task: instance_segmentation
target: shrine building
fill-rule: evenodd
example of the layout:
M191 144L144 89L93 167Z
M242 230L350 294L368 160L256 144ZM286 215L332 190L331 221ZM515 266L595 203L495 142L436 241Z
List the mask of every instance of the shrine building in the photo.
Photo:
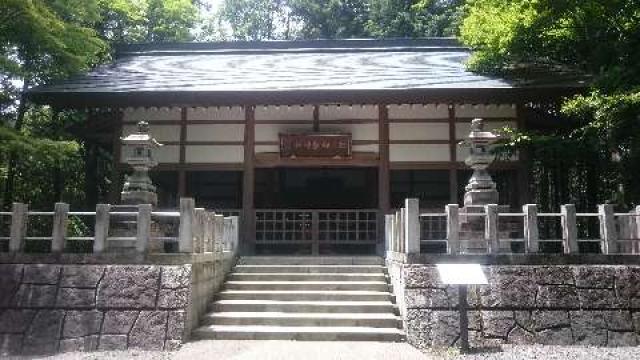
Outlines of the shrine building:
M307 254L366 253L381 252L384 215L410 197L419 198L423 208L441 209L446 203L459 203L471 171L464 165L466 150L457 144L468 135L471 119L483 118L489 131L507 126L517 129L549 126L548 121L534 113L534 104L547 103L577 92L582 86L578 80L550 75L515 81L468 72L465 64L472 52L449 38L406 40L335 40L128 45L118 48L113 63L99 67L88 74L29 90L29 101L59 109L83 109L89 115L81 130L84 141L113 153L111 204L117 202L127 168L123 163L120 138L134 132L139 121L148 121L152 135L162 144L157 153L159 164L151 175L158 188L159 208L176 208L180 197L194 197L197 206L240 215L243 229L242 248L245 254ZM527 202L526 170L517 157L499 160L491 169L503 204L517 206Z

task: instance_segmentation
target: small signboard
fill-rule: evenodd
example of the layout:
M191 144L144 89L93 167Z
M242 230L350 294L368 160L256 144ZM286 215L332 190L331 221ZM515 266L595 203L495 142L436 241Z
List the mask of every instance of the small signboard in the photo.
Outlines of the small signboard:
M280 144L280 156L283 158L333 158L337 159L350 158L352 154L352 139L351 134L279 134Z
M443 284L454 285L484 285L488 284L487 278L479 264L436 264L436 266Z

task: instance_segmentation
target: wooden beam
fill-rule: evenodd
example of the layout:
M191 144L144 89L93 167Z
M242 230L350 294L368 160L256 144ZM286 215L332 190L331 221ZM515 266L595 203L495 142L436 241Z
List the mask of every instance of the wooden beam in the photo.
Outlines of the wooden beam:
M517 179L516 188L518 195L518 200L521 205L530 203L531 201L529 189L529 175L530 171L529 164L529 153L525 150L520 150L518 154L519 158L518 157ZM524 117L523 104L516 104L516 117L518 129L519 131L526 130L526 125Z
M179 162L182 165L184 165L186 161L186 148L185 144L187 139L187 127L188 109L185 107L181 108L180 133ZM187 193L186 184L186 170L182 167L178 171L178 198L186 197Z
M123 110L118 109L114 118L115 123L112 140L112 151L113 155L112 164L111 182L109 196L109 201L111 204L115 204L119 202L121 189L121 142L120 137L122 134L122 130ZM89 112L89 117L91 117L91 112Z
M449 104L448 109L449 119L448 117L449 127L449 148L450 156L449 179L449 191L450 193L449 204L458 204L458 178L456 161L457 163L457 147L456 124L455 104Z
M319 110L319 104L318 106L317 104L313 106L313 131L315 132L319 132L320 130Z
M379 147L378 184L378 204L379 210L377 219L378 227L378 238L383 240L385 232L384 226L385 222L385 216L390 210L390 168L389 145L389 123L388 108L387 104L378 104L379 117L378 121L379 139ZM378 242L377 252L381 255L384 250L384 243Z
M255 105L246 105L245 110L244 149L243 178L242 206L243 210L242 219L242 227L241 252L245 254L251 254L255 252L255 219L254 202L255 180Z

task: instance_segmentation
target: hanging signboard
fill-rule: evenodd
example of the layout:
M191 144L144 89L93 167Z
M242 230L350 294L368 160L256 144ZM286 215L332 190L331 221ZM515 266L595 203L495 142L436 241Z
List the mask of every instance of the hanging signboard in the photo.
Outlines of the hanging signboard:
M280 156L283 158L350 158L352 153L352 139L351 134L279 134L280 144Z

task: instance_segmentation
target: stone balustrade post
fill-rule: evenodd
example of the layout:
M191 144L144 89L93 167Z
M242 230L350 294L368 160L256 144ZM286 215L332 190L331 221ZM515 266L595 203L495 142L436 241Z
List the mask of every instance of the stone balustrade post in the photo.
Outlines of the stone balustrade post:
M635 230L634 238L636 239L640 239L640 205L637 205L635 209L635 217L634 221L635 225ZM639 254L640 252L640 243L637 242L639 241L635 241L633 242L632 243L632 253L635 254Z
M93 249L94 253L101 253L105 251L106 247L110 224L110 216L109 214L111 206L107 204L97 204L96 207L95 228L94 233L94 240Z
M55 204L54 208L53 225L52 234L51 251L54 253L59 253L63 251L65 246L65 242L67 229L68 220L69 204L59 202Z
M399 227L400 236L399 243L399 251L397 252L404 253L405 253L405 248L406 230L407 230L405 225L406 219L407 211L406 207L402 207L400 210Z
M485 240L488 247L488 252L494 254L500 252L500 242L498 234L498 204L490 204L485 206Z
M598 212L600 223L601 247L603 254L615 254L617 251L617 238L615 220L614 206L610 204L598 205Z
M12 210L10 234L9 249L10 252L20 252L24 250L28 218L28 205L26 204L16 202L12 204Z
M149 248L151 233L151 222L152 204L139 204L138 207L137 221L136 244L136 251L139 253L146 253Z
M405 244L405 253L409 254L420 253L420 221L419 200L414 198L405 200L406 215L404 224L406 233Z
M204 239L202 247L202 252L205 253L212 252L214 240L214 230L215 232L213 221L214 213L210 212L204 212L204 228L205 232Z
M539 239L538 216L537 205L533 204L527 204L523 205L524 221L523 220L524 232L525 248L527 253L535 253L539 252Z
M460 246L459 231L460 227L459 210L459 204L449 204L445 206L446 218L446 234L449 254L459 254L460 250Z
M239 219L236 215L231 217L232 223L232 227L231 246L231 250L233 254L237 254L239 243L238 245L239 237Z
M393 250L392 238L393 240L393 215L389 214L385 214L385 253Z
M562 231L564 246L564 252L571 254L579 253L579 248L577 238L577 226L576 209L574 204L567 204L561 206L561 219Z
M195 224L193 233L194 237L194 243L193 247L195 253L201 253L203 248L204 239L205 233L205 220L206 212L204 208L195 208Z
M195 220L195 202L193 198L180 198L180 214L179 237L179 252L184 253L193 253L194 249L193 244L193 239Z
M399 247L400 229L398 225L399 223L400 212L397 209L394 214L393 225L393 229L394 233L393 234L392 251L395 252L399 252Z
M224 224L224 215L220 214L215 214L213 219L215 224L214 241L214 252L221 254L223 251L223 241L225 229Z

